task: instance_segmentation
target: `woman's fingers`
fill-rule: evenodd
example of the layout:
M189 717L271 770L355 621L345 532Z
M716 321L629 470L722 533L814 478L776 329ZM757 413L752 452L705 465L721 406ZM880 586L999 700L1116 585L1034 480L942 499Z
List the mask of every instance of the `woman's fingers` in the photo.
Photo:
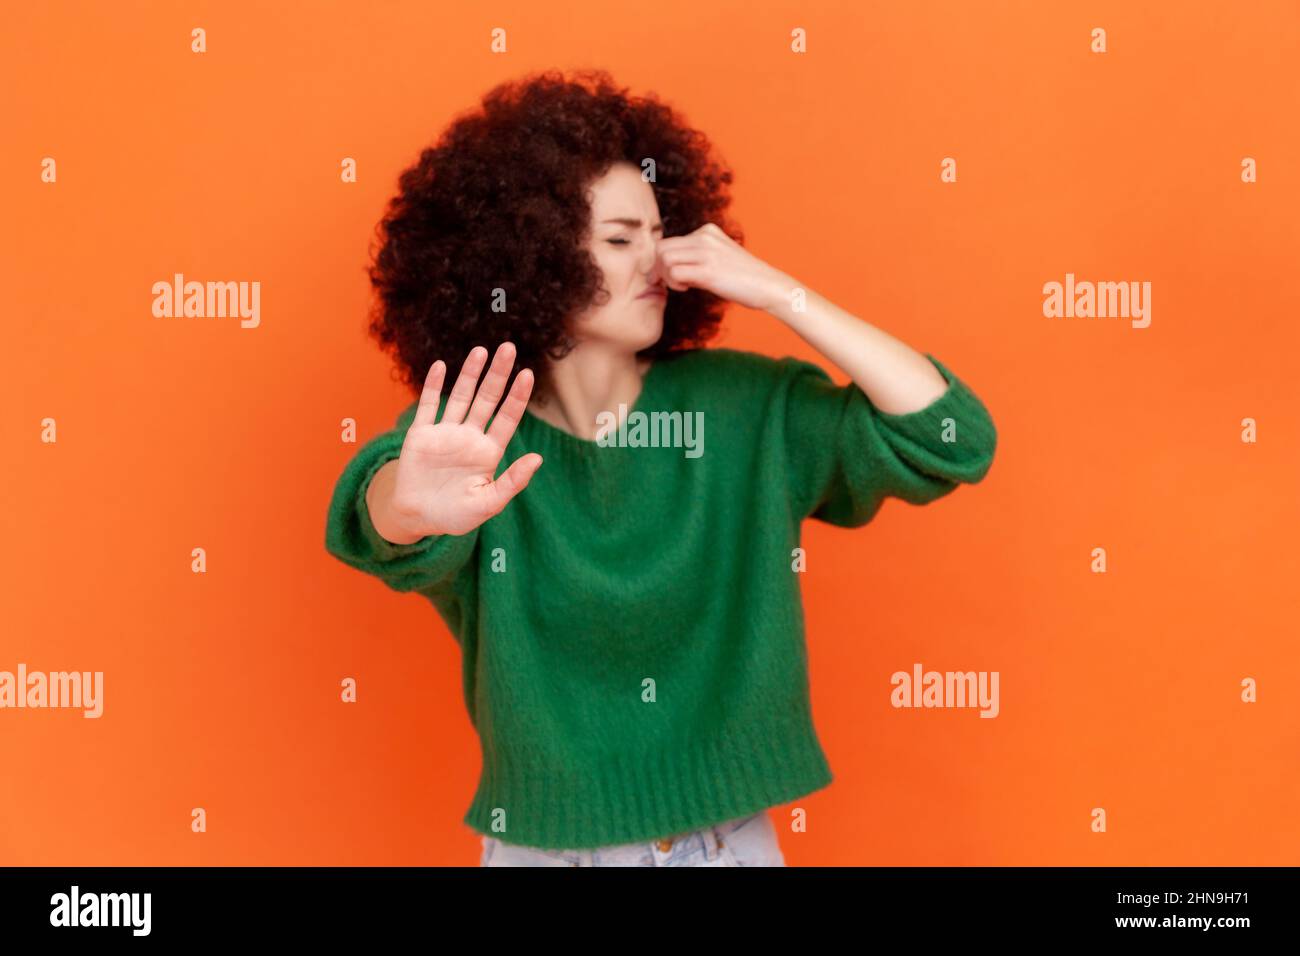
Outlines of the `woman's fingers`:
M504 392L515 357L515 348L511 342L504 342L498 348L486 375L479 387L464 423L482 430L486 425Z
M487 432L488 437L504 451L514 433L527 405L533 387L534 377L530 369L524 368L517 374L508 394L494 418Z
M481 346L475 346L467 356L451 392L441 421L458 425L463 421L476 391L476 387L488 354L487 349Z
M542 463L542 457L536 453L528 453L515 460L489 487L493 495L490 505L491 514L495 515L505 508L511 499L526 487Z
M691 244L677 245L664 245L671 240L663 240L657 248L657 263L660 275L664 278L665 284L674 291L684 291L691 286L684 278L692 266L702 266L704 262L701 250Z
M501 397L515 362L516 348L511 342L504 342L498 348L480 388L479 381L487 356L487 349L477 345L467 356L448 398L441 420L445 423L471 425L481 430L491 421L486 434L504 452L526 409L534 383L533 373L528 369L519 370L503 403ZM435 422L446 371L446 364L439 359L430 367L412 425L431 424Z
M441 397L441 391L446 369L445 363L440 360L436 360L431 367L421 393L416 413L412 421L412 427L428 424L432 424L435 420Z

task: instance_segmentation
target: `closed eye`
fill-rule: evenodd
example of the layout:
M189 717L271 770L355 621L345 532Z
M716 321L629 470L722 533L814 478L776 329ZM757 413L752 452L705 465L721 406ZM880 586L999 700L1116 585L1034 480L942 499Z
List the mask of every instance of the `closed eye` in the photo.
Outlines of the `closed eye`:
M611 239L607 241L611 244L620 244L625 245L629 244L629 240L623 239Z

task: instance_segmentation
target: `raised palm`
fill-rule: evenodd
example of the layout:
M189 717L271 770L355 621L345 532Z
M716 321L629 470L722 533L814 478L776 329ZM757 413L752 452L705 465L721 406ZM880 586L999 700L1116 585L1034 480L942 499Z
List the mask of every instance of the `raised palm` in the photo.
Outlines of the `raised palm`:
M488 353L481 345L470 351L451 391L441 419L435 422L446 366L441 360L434 363L427 377L415 416L405 436L394 479L393 506L408 531L422 535L467 533L501 511L527 484L543 460L537 453L526 454L514 461L498 479L493 477L528 402L534 380L530 369L521 370L494 418L515 360L515 347L507 342L499 346L480 387L479 381Z

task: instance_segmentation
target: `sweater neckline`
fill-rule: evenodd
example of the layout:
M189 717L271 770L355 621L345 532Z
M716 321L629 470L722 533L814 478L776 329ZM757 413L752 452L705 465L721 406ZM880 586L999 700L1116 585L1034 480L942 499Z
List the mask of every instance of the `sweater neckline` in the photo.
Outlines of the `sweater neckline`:
M549 446L568 449L584 455L607 450L598 439L585 439L556 426L535 415L530 409L525 408L521 421L527 421L535 435ZM655 390L661 372L662 358L657 358L651 362L642 377L642 386L636 399L628 408L627 417L615 424L614 431L623 426L633 413L644 411Z

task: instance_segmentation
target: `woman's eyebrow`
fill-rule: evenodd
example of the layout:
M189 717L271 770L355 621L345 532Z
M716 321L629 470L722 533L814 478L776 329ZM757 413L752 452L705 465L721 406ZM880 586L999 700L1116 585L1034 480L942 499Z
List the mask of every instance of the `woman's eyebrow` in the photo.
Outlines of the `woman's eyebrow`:
M613 218L611 219L603 220L602 223L612 223L625 225L636 228L642 226L642 220L638 218ZM652 232L657 230L662 231L663 225L661 221L654 225L651 230Z

